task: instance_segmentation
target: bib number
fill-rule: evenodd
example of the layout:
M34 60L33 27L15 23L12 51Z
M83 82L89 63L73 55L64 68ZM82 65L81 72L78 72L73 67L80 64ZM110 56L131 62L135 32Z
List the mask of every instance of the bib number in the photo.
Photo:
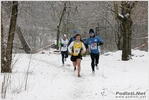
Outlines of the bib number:
M98 49L97 48L97 44L96 46L93 44L92 43L90 47L91 49L92 50Z
M72 55L77 56L78 56L78 55L80 51L80 49L78 48L74 48L74 54Z
M66 45L68 44L64 43L64 47L68 46Z

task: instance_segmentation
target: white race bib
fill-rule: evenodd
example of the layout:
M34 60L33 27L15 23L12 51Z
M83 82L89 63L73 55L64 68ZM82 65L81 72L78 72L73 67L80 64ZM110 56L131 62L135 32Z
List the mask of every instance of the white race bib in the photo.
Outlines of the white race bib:
M79 48L74 48L74 54L79 54L80 50Z
M91 50L93 50L97 49L97 46L94 46L94 43L90 45Z
M63 47L66 47L67 45L67 43L65 43L64 42Z

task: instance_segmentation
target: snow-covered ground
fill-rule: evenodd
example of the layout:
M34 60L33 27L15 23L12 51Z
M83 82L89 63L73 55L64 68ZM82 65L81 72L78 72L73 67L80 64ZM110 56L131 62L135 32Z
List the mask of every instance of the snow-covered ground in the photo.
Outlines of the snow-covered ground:
M115 93L120 92L145 92L145 95L140 96L131 98L135 99L139 99L139 97L143 99L148 99L148 71L149 73L148 66L148 52L141 51L137 50L132 50L133 55L131 60L127 61L121 61L121 51L113 52L109 52L101 55L100 58L99 70L95 70L95 76L92 75L90 63L91 61L90 56L83 57L81 65L81 77L77 77L77 71L73 72L73 67L69 57L66 62L65 66L62 66L61 59L61 55L57 53L53 53L52 51L45 51L45 54L38 53L30 55L31 54L15 54L13 62L13 71L11 75L11 82L8 87L6 97L8 99L20 100L25 99L31 99L29 100L37 99L46 100L44 99L53 100L86 100L84 99L91 100L112 99L116 99L116 96L121 96ZM27 69L29 70L28 74L27 87L25 91L26 75ZM5 74L1 74L2 79ZM127 95L122 95L125 96Z

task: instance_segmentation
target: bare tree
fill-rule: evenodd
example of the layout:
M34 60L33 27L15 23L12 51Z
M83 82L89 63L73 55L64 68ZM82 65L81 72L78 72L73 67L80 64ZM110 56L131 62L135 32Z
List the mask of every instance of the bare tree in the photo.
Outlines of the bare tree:
M67 1L66 2L65 0L64 5L61 16L60 17L59 22L57 26L57 43L56 41L57 45L57 51L59 48L58 44L59 42L59 38L60 32L60 28L63 17L66 11L66 7Z
M121 4L121 6L119 6L121 9L121 15L118 11L118 5L115 1L114 4L114 6L116 19L120 21L121 23L121 30L123 37L123 41L122 56L122 60L129 60L131 55L131 42L132 28L132 24L133 22L131 17L134 9L137 3L138 2L132 2L122 1Z
M24 51L29 54L30 52L31 54L31 50L28 44L23 35L20 27L18 25L16 28L16 33L18 34L18 38L19 37L23 47Z
M11 20L10 21L9 32L7 44L6 53L6 64L3 65L5 66L2 66L1 72L11 72L12 70L11 69L12 55L13 43L15 31L17 19L18 9L18 1L13 1L12 5L13 3L12 9Z
M90 36L86 33L88 33L89 28L94 28L99 27L99 32L97 32L97 36L98 34L104 41L104 46L102 46L103 51L106 52L110 51L121 50L122 48L123 39L123 35L121 31L122 25L121 21L119 20L115 20L115 12L113 2L109 1L74 1L39 1L41 2L33 1L21 1L19 2L17 24L21 29L22 34L28 43L32 50L37 50L35 51L41 50L41 48L48 46L57 42L57 44L60 37L61 39L62 34L67 34L68 38L69 39L72 35L72 30L77 29L83 38ZM140 45L147 40L145 39L140 41L136 39L142 36L146 37L148 32L147 28L147 3L142 1L139 1L135 10L134 14L132 14L133 23L132 30L132 48L136 48L135 47ZM9 27L8 21L9 23L10 19L10 10L11 6L6 3L8 2L4 1L3 0L2 7L2 19L4 38L6 38L3 42L6 44L7 38L6 37L8 32L7 31ZM25 53L22 49L20 40L17 34L16 33L14 42L15 48L16 49L12 51L22 52ZM119 6L119 11L120 13L122 9L121 2L117 2ZM67 2L66 7L64 6L65 2ZM130 2L130 6L132 6L132 2ZM147 47L145 47L144 50L147 50Z

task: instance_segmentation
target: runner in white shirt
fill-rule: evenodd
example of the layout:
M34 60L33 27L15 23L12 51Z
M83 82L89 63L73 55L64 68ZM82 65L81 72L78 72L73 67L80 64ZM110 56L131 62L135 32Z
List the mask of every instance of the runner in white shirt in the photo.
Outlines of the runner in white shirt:
M62 39L60 39L60 46L61 48L60 49L62 57L62 62L64 66L64 60L65 62L67 57L68 59L68 48L67 50L68 40L66 34L64 34Z

